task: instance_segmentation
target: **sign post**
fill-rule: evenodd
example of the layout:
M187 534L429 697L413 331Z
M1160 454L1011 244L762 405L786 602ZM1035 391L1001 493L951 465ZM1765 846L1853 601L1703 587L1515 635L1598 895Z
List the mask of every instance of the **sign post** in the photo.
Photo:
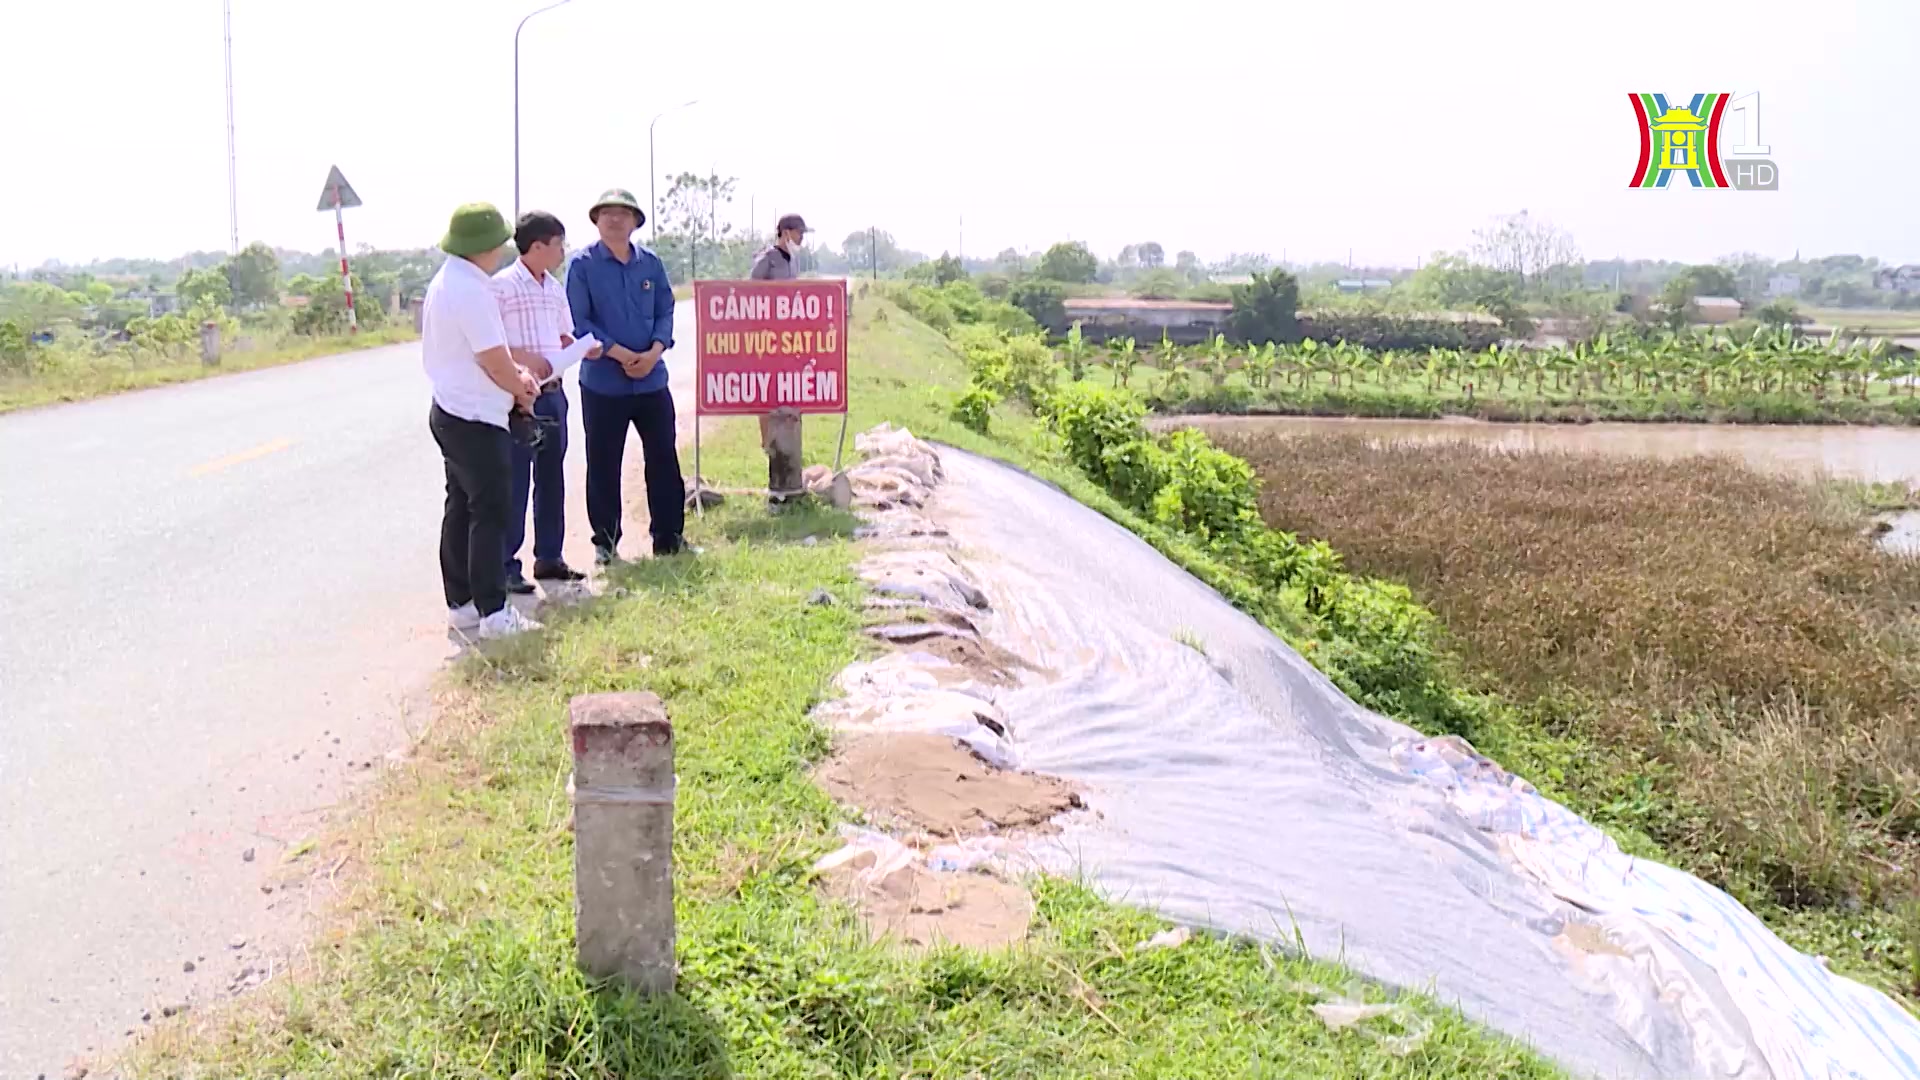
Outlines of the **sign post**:
M344 229L343 208L360 207L362 202L337 166L332 167L326 181L317 209L323 212L331 208L335 217L341 269L350 333L357 333L357 316L354 306Z
M785 408L796 414L841 414L843 442L847 409L847 294L844 280L723 281L710 280L693 283L697 318L697 365L695 473L696 490L705 486L700 469L699 417L708 416L759 416ZM798 447L792 447L790 472L799 473ZM781 472L782 462L775 460L775 473Z

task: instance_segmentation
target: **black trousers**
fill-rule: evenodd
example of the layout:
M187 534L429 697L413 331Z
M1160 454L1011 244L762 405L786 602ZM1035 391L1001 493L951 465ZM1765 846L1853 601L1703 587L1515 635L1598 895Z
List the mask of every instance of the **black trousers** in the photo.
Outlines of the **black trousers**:
M506 428L455 417L435 404L430 413L430 429L443 454L446 476L446 494L441 531L440 560L446 602L450 609L472 602L483 617L503 609L506 603L503 544L510 517L513 450L512 440Z
M677 552L683 544L686 490L677 454L675 408L670 389L635 395L602 395L583 386L580 391L583 429L586 446L586 501L594 546L604 549L616 549L622 534L622 472L628 427L635 429L641 441L653 548L656 555Z

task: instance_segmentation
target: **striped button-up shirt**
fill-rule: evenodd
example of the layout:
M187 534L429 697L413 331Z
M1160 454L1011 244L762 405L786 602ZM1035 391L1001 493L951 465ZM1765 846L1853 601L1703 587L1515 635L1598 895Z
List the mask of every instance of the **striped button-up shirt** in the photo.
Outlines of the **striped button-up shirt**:
M557 362L563 345L562 337L573 337L574 326L565 288L554 274L549 273L537 280L522 260L517 259L493 276L493 283L509 348L538 353L554 363L556 377L563 369Z

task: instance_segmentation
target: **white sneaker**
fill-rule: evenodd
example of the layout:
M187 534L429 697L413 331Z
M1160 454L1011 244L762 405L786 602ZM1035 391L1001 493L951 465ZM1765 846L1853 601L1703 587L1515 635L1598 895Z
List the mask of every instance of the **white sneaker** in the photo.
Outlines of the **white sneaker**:
M521 612L510 603L498 611L485 617L479 624L479 637L484 640L495 640L509 637L520 633L544 629L542 624L520 613Z
M473 630L481 625L481 617L474 603L469 602L459 607L449 609L448 614L450 624L455 630L468 631Z

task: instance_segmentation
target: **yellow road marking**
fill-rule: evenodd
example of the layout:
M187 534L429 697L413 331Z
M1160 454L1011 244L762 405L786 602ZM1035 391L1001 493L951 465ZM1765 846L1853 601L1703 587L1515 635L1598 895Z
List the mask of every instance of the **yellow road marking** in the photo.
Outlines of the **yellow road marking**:
M287 449L294 445L293 440L281 438L256 447L201 464L191 469L191 475L196 477L219 471L235 465L258 459Z

